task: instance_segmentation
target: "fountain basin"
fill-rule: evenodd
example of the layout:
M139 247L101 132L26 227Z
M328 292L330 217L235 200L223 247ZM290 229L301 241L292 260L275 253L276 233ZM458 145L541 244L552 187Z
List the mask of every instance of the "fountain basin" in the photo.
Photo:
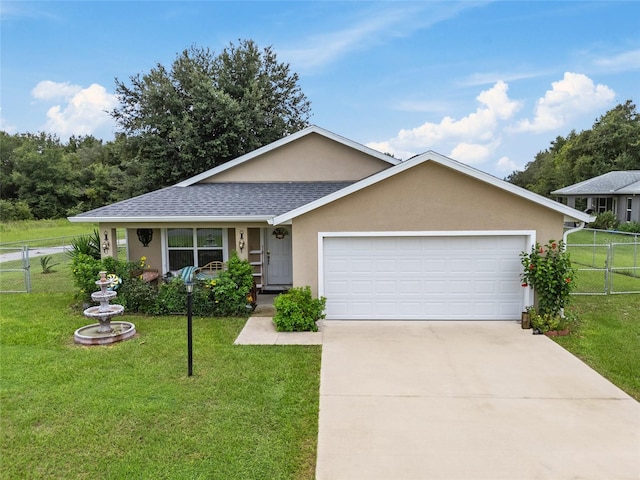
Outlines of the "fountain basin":
M110 324L110 331L106 332L100 330L103 327L100 323L84 326L75 331L74 336L75 342L86 345L104 345L126 340L134 336L136 333L135 325L131 322L119 321L112 321Z
M115 291L107 290L106 291L102 291L92 292L91 296L93 300L98 302L111 300L117 296L117 294Z
M83 313L86 317L91 318L96 318L101 319L108 316L109 318L114 316L123 314L124 310L124 306L115 304L113 305L103 305L90 307L86 309Z

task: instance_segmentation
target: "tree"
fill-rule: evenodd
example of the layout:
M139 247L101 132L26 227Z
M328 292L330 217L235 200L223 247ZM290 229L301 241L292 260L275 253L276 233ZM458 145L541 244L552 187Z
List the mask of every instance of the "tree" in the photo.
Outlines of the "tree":
M68 209L73 207L76 203L77 169L75 169L60 143L58 138L42 133L38 135L28 134L20 137L22 141L21 145L13 150L13 169L11 173L11 184L15 186L17 194L16 199L27 204L36 218L59 218L65 216Z
M135 151L125 168L138 173L140 182L133 187L141 193L177 182L261 147L307 126L310 113L310 103L298 85L299 75L290 72L289 64L279 63L270 46L261 51L252 40L243 40L238 45L230 44L217 56L207 48L193 46L179 54L169 69L160 64L147 73L130 76L130 86L116 79L116 93L121 105L111 112L124 134L138 139L128 145L130 149L135 143Z
M551 191L616 170L640 170L640 117L634 104L629 100L623 104L618 105L595 121L592 129L577 133L573 131L565 138L558 136L547 150L538 153L533 161L526 165L525 170L514 172L506 179L510 182L545 196L549 196Z

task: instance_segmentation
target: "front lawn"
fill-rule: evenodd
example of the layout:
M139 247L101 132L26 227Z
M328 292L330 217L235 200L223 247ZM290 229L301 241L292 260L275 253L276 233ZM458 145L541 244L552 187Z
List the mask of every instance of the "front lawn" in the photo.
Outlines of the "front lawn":
M61 245L54 240L61 237L71 237L91 234L96 227L97 229L97 224L79 223L72 223L66 219L51 219L47 220L28 220L5 222L0 222L0 243L24 242L28 244L32 247L55 246ZM54 241L45 241L53 239Z
M631 295L581 296L572 298L570 310L575 312L578 318L578 323L571 335L564 337L555 337L556 341L627 393L640 401L640 294Z
M109 347L84 347L73 344L73 332L90 321L70 309L72 294L52 294L7 294L0 296L1 362L0 380L1 426L2 435L0 477L4 479L44 478L253 479L313 479L315 467L319 394L320 346L236 346L232 344L245 323L244 319L194 318L194 377L187 377L186 322L184 317L150 317L125 315L126 320L136 323L138 337Z

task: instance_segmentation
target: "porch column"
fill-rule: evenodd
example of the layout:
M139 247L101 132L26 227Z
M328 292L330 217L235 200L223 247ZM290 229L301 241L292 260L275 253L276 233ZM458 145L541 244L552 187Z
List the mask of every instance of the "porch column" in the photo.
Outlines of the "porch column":
M103 225L100 225L100 243L99 247L101 252L101 258L112 257L117 259L117 253L118 243L117 232L116 228L109 228Z

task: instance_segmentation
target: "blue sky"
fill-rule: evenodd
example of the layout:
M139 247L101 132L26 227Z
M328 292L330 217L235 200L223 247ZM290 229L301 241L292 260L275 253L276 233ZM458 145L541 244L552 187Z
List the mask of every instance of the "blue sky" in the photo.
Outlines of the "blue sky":
M70 135L92 134L107 141L113 138L116 125L104 111L115 107L114 77L124 80L137 73L146 73L158 63L169 66L179 52L192 45L208 47L217 52L238 39L254 39L260 47L272 46L280 59L300 75L300 86L312 103L312 123L358 142L404 158L430 149L500 177L522 167L559 135L590 128L597 117L629 98L638 104L640 89L640 2L363 2L221 2L85 1L15 2L3 0L0 6L1 30L1 71L0 128L10 133L48 131L66 141Z

